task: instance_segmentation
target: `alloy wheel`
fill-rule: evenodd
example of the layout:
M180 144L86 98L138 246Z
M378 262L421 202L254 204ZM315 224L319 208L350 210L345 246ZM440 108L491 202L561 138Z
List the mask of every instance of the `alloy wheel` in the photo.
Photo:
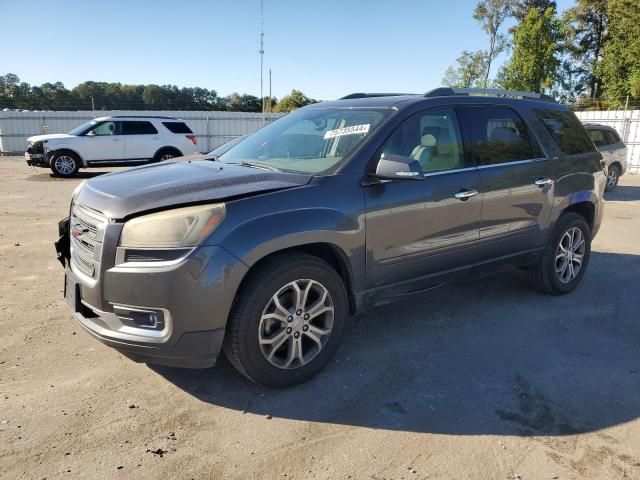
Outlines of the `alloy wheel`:
M268 362L273 366L284 369L293 369L308 364L322 351L328 340L332 330L334 317L334 304L330 294L326 287L317 281L309 279L298 279L283 286L272 296L264 309L260 320L258 336L261 351Z
M559 242L556 252L555 266L556 270L556 274L558 278L562 283L567 284L574 280L578 275L582 267L586 246L585 239L581 229L577 227L572 227L564 233Z
M55 158L54 167L57 172L62 175L69 175L73 173L76 166L75 161L72 157L65 155L61 155Z
M618 174L616 169L615 168L611 168L608 173L608 186L611 187L615 187L617 183L618 179Z

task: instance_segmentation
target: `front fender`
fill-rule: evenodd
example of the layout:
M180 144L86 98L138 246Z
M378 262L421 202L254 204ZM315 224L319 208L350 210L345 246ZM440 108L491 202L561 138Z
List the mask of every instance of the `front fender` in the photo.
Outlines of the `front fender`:
M83 157L80 153L77 145L72 144L67 142L56 142L48 141L44 146L47 161L49 161L51 156L57 151L63 150L67 150L72 152L76 154L80 159L84 167L86 167L86 163Z
M362 188L354 176L333 176L304 187L289 189L227 203L227 219L208 241L221 246L250 267L268 255L287 249L312 244L324 244L334 249L346 262L351 275L352 286L357 289L364 285L365 246L364 203Z

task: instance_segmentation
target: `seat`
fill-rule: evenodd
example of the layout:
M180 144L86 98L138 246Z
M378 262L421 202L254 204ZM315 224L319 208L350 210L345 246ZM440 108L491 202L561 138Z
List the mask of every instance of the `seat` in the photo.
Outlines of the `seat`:
M435 149L435 155L432 156L428 164L428 171L437 171L454 169L461 167L458 156L454 155L455 151L450 130L447 128L442 128L440 132Z
M521 140L521 138L513 127L495 127L491 133L490 142L516 143Z
M426 165L431 162L429 161L434 154L435 147L437 142L436 139L439 128L431 127L425 127L422 132L420 145L416 146L411 153L410 158L419 162L424 172Z

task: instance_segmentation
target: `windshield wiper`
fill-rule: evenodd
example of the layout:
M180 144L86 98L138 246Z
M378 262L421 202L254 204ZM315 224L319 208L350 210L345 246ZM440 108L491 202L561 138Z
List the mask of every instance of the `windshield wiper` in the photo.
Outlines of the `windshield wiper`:
M265 169L271 171L279 172L280 170L270 165L258 162L248 162L244 161L239 163L239 165L246 167L253 168Z

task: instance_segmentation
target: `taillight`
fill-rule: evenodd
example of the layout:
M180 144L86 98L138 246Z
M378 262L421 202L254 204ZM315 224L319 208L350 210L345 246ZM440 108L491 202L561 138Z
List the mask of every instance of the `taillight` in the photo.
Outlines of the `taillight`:
M197 137L194 135L186 135L186 138L192 142L194 144L192 145L197 145Z

